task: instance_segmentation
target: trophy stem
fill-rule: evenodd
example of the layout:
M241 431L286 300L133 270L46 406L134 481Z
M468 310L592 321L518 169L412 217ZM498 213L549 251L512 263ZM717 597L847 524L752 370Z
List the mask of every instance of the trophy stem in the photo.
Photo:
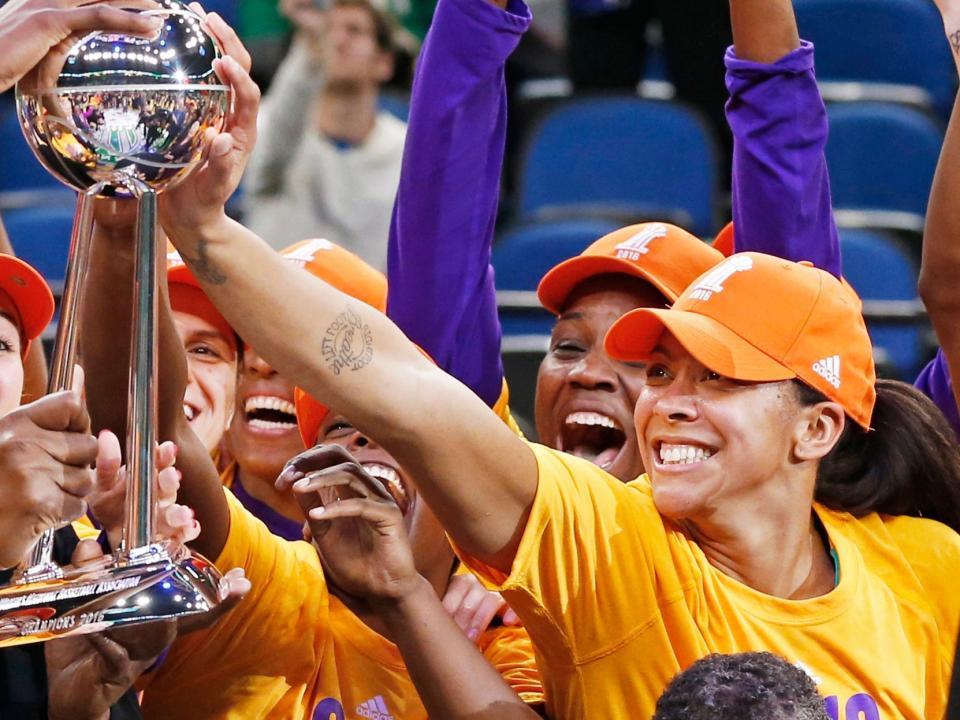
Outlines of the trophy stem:
M93 205L95 196L104 189L104 183L99 183L79 194L72 231L60 315L48 382L47 392L51 393L69 389L73 381L78 333L78 314L82 301L82 286L80 279L87 273L93 225ZM63 576L60 569L52 560L55 529L49 529L43 533L31 551L27 566L17 574L18 581L29 581Z
M156 192L149 187L140 186L135 189L139 201L135 253L134 306L129 383L129 403L127 423L127 462L129 479L126 509L126 524L121 552L126 553L151 544L153 528L156 429L158 420L157 407L157 347L158 343L157 320L156 213Z

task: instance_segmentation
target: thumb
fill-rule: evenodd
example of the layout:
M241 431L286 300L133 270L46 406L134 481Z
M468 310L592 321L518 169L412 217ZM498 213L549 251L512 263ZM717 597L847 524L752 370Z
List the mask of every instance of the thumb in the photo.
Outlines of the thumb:
M90 426L90 419L80 395L72 391L62 391L45 396L23 406L11 414L15 413L24 415L40 428L57 431L89 432Z

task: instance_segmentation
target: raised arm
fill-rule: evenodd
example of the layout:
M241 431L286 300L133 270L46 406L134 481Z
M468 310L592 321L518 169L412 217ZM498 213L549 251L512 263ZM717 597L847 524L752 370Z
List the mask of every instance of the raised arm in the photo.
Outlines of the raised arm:
M832 213L825 149L827 138L827 116L816 83L812 45L799 39L791 0L730 0L734 45L726 55L728 91L727 117L734 139L732 198L737 251L759 251L793 260L808 260L839 277L841 271L839 241Z
M499 195L507 117L504 64L530 23L530 12L520 0L441 0L419 58L413 91L399 187L391 225L388 251L389 317L442 368L476 392L488 405L493 405L501 394L503 373L493 272L490 260Z
M960 436L960 414L957 410L960 395L950 377L960 377L960 329L956 321L960 314L960 291L956 282L960 273L960 211L956 201L960 189L960 98L953 109L932 186L924 231L919 289L941 346L937 356L922 372L917 382L918 387L935 400ZM946 35L960 74L960 4L954 0L938 0L937 4L943 17Z
M464 550L497 567L506 568L512 559L538 483L534 455L474 393L430 363L388 318L281 259L265 242L226 216L222 207L236 184L255 136L258 90L241 66L229 58L216 66L234 91L235 108L223 133L214 138L205 163L180 185L161 195L160 219L207 294L241 336L254 345L274 368L316 397L350 416L359 429L372 435L418 479L423 496ZM299 300L291 305L283 299L292 295ZM288 290L282 295L275 293L279 286Z
M98 201L90 266L85 278L85 298L81 328L81 348L85 363L88 404L96 429L110 429L120 438L126 437L129 362L134 274L133 241L135 226L134 206L131 201ZM204 532L193 544L203 554L215 558L224 544L229 523L226 503L216 470L208 453L190 429L183 412L183 396L186 384L186 367L183 349L172 320L166 288L163 281L159 301L159 410L158 441L173 440L179 448L177 463L184 479L180 487L179 502L194 510ZM159 239L162 248L165 240L161 234ZM159 270L164 278L165 264Z

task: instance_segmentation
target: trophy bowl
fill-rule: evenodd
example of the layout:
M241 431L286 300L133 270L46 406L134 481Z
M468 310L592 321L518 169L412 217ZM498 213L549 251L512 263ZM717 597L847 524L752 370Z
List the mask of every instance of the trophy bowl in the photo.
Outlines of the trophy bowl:
M164 17L164 24L154 37L144 38L97 31L86 35L65 54L53 52L17 84L17 111L24 135L42 164L58 179L81 193L100 184L97 194L129 196L138 182L160 191L185 176L201 156L207 128L221 129L229 103L229 87L221 83L211 63L222 54L213 38L202 29L200 16L176 0L158 0L156 9L142 10L144 14Z

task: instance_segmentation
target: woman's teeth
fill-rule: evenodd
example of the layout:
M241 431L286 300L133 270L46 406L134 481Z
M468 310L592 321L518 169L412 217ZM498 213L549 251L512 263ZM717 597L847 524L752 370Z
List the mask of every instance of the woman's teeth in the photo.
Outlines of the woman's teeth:
M361 465L367 473L372 476L386 482L398 493L403 499L406 495L398 473L392 468L376 463L365 463Z
M197 414L194 408L187 404L183 404L183 410L184 414L189 422L195 418Z
M267 396L252 396L246 400L245 407L245 412L250 413L257 410L272 410L292 415L296 412L294 404L286 400L277 397Z
M615 429L620 429L618 424L612 418L593 412L574 412L567 416L565 423L571 425L576 425L599 426Z
M690 464L705 461L713 455L713 451L698 446L686 445L678 445L662 443L659 450L660 459L662 464Z

